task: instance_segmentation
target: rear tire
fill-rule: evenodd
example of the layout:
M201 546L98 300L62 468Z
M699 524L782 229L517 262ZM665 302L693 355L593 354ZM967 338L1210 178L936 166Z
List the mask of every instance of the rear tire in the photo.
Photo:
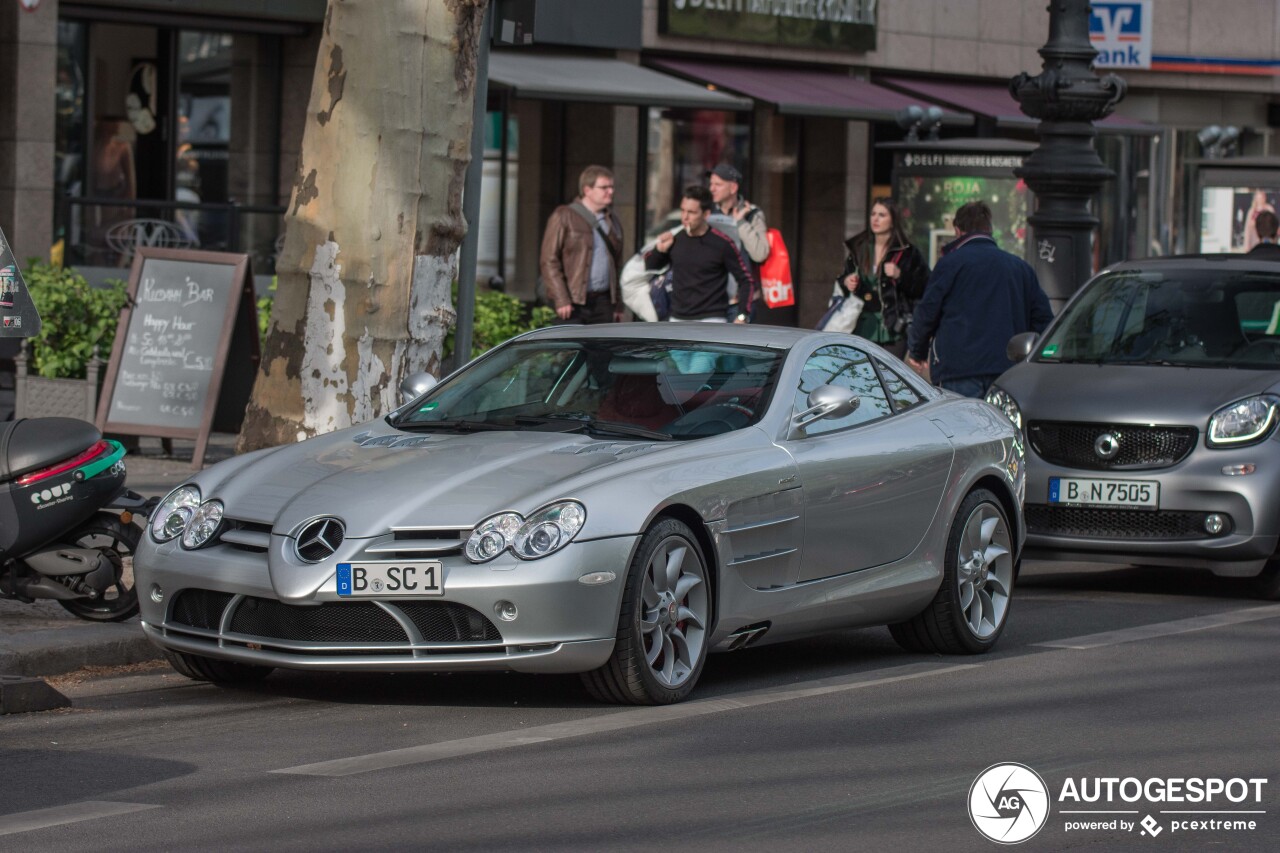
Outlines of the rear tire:
M104 554L114 567L116 575L115 583L102 593L102 597L92 600L86 598L59 600L59 604L70 613L85 620L104 622L125 620L137 615L139 609L132 569L133 558L143 532L136 524L122 522L120 517L108 512L98 512L66 538L68 543L80 548L93 548Z
M193 680L224 684L247 683L261 680L274 671L272 667L252 665L231 661L218 660L191 654L164 649L164 655L172 667L179 673Z
M1016 569L1010 528L1002 504L991 491L980 489L969 494L957 510L947 542L942 583L932 602L920 613L908 620L888 626L893 637L906 651L949 654L979 654L991 649L1002 632L1007 620Z
M709 573L695 535L684 523L668 517L655 523L643 537L628 572L620 610L616 643L609 661L598 669L581 675L586 690L599 701L618 704L660 705L680 702L692 692L705 662L709 635L711 595Z

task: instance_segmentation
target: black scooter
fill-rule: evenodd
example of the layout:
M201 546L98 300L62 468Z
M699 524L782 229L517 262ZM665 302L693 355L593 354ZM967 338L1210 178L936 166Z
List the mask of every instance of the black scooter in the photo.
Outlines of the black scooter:
M105 440L94 425L71 418L35 418L0 423L0 596L30 603L36 599L53 599L77 617L93 621L120 621L135 615L139 608L132 577L132 559L143 532L141 527L152 502L125 488L124 448L117 441Z

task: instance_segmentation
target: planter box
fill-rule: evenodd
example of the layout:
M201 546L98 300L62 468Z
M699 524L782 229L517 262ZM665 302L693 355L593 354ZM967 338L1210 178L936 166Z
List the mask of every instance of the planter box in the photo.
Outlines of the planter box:
M77 418L93 423L96 417L99 377L102 364L96 355L87 363L87 379L51 379L28 374L28 344L24 341L19 355L14 359L15 371L15 399L14 418L59 417Z

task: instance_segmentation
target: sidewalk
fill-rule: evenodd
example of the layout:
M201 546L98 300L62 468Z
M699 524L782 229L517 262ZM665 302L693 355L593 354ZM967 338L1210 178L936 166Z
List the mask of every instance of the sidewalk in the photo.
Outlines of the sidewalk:
M159 650L144 638L137 618L121 623L92 623L74 617L54 601L38 601L31 604L0 598L0 675L50 676L72 671L87 666L111 666L152 660L160 657ZM192 473L191 464L194 442L174 440L172 456L164 454L160 439L142 438L139 451L126 455L127 487L146 496L163 496L180 484ZM207 466L234 455L235 434L212 434L203 463Z

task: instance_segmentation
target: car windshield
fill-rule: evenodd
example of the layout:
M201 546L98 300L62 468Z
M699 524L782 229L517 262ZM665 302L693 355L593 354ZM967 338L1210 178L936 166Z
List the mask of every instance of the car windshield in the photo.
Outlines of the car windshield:
M499 349L430 391L402 413L393 425L405 430L474 431L505 429L576 432L602 437L657 440L692 439L740 429L757 422L771 397L784 353L773 349L705 343L627 339L589 339L578 341L553 340L516 342Z
M1273 369L1280 367L1280 274L1258 271L1193 269L1156 271L1128 270L1108 274L1095 281L1076 303L1069 307L1048 336L1038 344L1037 362L1124 364L1151 364L1216 368Z

